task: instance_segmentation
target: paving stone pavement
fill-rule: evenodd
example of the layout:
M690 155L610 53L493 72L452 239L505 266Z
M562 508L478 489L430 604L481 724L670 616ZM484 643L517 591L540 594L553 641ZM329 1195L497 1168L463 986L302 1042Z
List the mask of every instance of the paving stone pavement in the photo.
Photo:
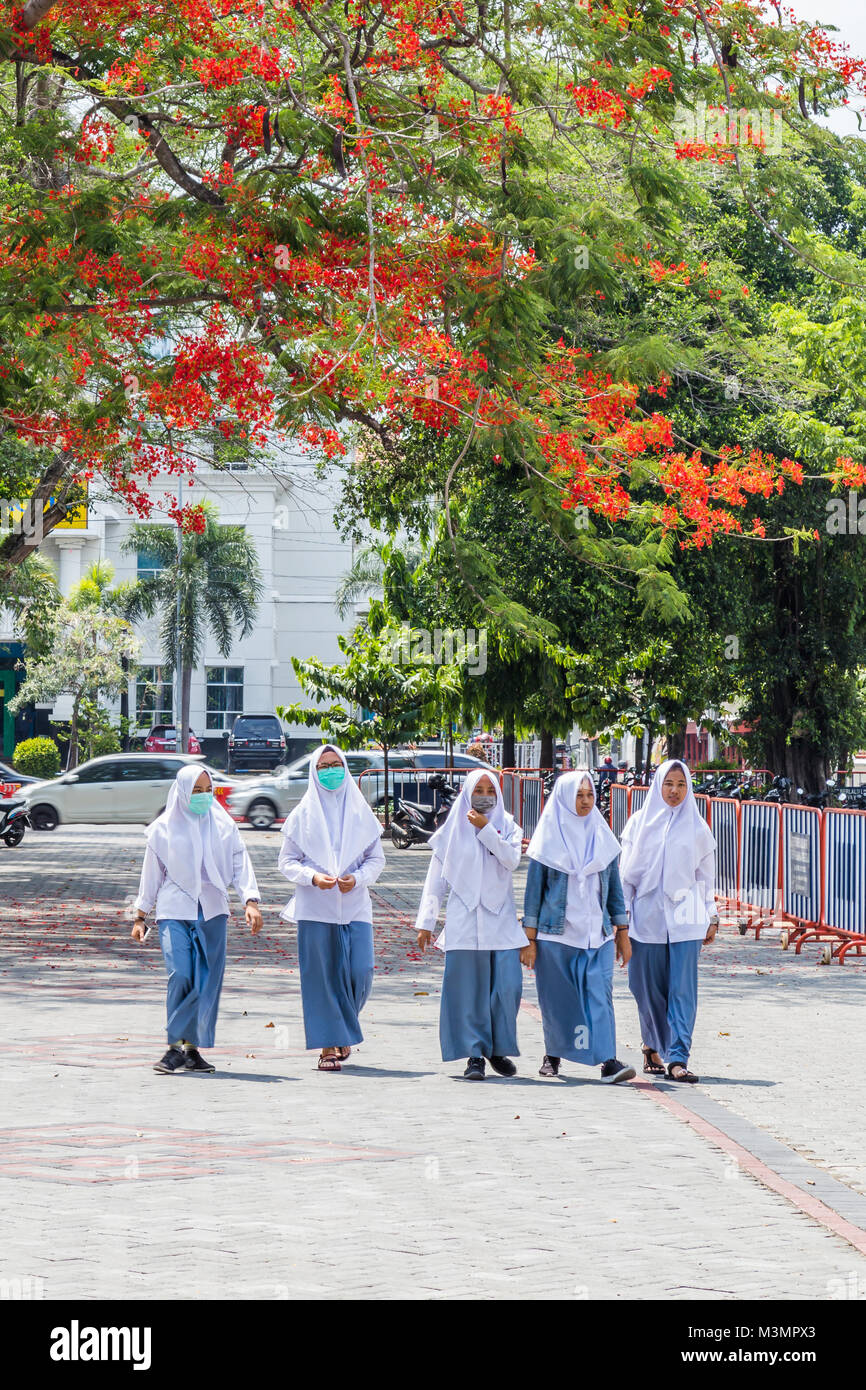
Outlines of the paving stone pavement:
M38 1280L43 1297L286 1299L339 1293L363 1299L640 1298L866 1298L866 1234L860 1249L768 1187L684 1121L687 1088L666 1086L682 1113L668 1111L647 1085L603 1087L592 1070L569 1066L566 1080L543 1081L536 1074L543 1050L532 978L526 978L519 1077L467 1086L457 1066L439 1061L437 1021L442 959L418 954L410 928L429 852L387 850L389 864L376 890L376 983L364 1016L365 1040L340 1075L319 1075L303 1040L294 931L277 918L289 890L275 870L279 835L246 833L263 890L266 930L255 939L233 922L212 1077L159 1077L150 1069L163 1047L164 972L155 934L141 949L129 940L128 903L136 887L143 835L136 827L62 828L0 853L0 1201L4 1210L0 1298L20 1280ZM701 958L701 1002L693 1058L707 1115L755 1153L765 1139L764 1159L858 1222L866 1185L866 1094L858 1071L865 964L823 967L780 951L776 941L743 940L731 928ZM639 1062L637 1016L622 973L614 986L621 1054ZM832 1177L845 1184L850 1203L840 1202Z

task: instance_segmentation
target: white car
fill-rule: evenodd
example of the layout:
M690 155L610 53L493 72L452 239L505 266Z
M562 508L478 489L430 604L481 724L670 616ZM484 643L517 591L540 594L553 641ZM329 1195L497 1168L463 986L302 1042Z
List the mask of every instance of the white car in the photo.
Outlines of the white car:
M239 783L228 796L225 805L236 821L246 821L257 830L269 830L275 823L283 821L305 793L308 787L310 758L309 752L271 775ZM359 784L367 800L377 809L384 800L383 754L375 749L345 752L350 774L357 779L364 772ZM414 766L412 755L394 752L389 754L389 766L392 771ZM393 776L390 789L393 796Z
M92 759L57 778L22 787L18 798L26 802L34 829L53 830L60 823L96 824L127 823L149 824L165 807L168 790L185 763L205 764L202 755L163 755L127 753L108 755ZM213 772L215 786L221 780L219 773Z

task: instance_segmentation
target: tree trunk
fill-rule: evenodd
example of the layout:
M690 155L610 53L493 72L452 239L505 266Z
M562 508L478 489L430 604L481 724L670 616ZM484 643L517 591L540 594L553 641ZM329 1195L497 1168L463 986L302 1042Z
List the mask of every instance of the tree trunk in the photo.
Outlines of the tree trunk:
M126 678L120 697L120 717L122 734L121 745L122 751L127 752L129 748L129 709L128 676L130 664L128 656L123 655L121 659L121 666Z
M383 742L384 786L384 795L385 799L384 814L384 826L386 835L390 825L389 806L389 768L388 755L389 749L388 745Z
M795 801L797 789L801 787L808 793L822 792L830 774L828 750L802 737L796 737L794 733L802 719L802 703L797 697L798 693L793 680L783 678L773 683L773 705L776 716L771 734L761 741L762 754L767 760L767 764L774 774L786 776L791 782Z
M185 662L182 667L181 676L181 681L180 742L180 750L183 754L188 752L189 716L192 668L190 663Z
M504 716L503 725L502 754L501 759L503 769L515 767L516 761L516 747L514 714L511 710Z
M449 766L453 768L454 764L454 747L453 722L449 717L448 728L448 750Z
M648 775L651 764L654 738L654 732L651 725L647 725L644 730L640 747L640 754L636 758L636 770L639 783L644 783L648 782Z
M72 771L78 764L79 742L79 709L80 695L74 701L70 726L69 745L67 755L66 771Z
M818 793L824 791L829 771L827 761L822 752L802 739L785 740L783 735L779 735L773 742L770 752L770 763L772 770L785 776L791 781L793 800L800 800L796 794L800 788L807 793Z
M540 732L541 745L539 762L542 769L554 769L554 737L551 731L543 729Z
M668 760L675 759L685 762L686 723L681 726L669 729L666 733L666 756Z

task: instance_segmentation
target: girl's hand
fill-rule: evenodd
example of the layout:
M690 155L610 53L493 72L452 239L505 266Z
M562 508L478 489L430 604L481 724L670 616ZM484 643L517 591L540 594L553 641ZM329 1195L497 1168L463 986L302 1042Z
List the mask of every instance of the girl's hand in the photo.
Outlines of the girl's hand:
M355 887L356 883L355 877L350 874L345 874L337 879L336 882L340 892L344 894L350 892Z
M333 888L337 883L337 879L333 876L320 873L315 873L312 881L313 885L323 890L327 890Z
M144 919L137 919L134 923L131 934L132 939L139 942L143 942L146 930L146 923Z
M486 815L471 808L467 817L470 823L475 827L479 829L485 827L488 823L488 819Z
M256 934L262 929L263 923L262 915L257 902L255 900L251 900L246 904L245 913L246 922L250 927L252 934Z
M620 968L625 968L632 956L632 946L628 932L624 930L615 933L615 950L616 960L620 962Z
M522 965L530 969L534 968L537 955L537 946L535 940L527 941L527 945L520 950L520 960Z
M704 939L704 944L711 944L717 935L719 927L719 918L713 918L709 923L706 935Z
M419 949L423 952L432 945L433 935L431 931L427 930L419 930L417 937L417 942Z

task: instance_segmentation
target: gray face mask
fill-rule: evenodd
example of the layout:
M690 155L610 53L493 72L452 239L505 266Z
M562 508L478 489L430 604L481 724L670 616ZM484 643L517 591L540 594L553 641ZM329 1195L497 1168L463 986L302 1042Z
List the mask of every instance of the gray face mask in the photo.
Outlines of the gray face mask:
M497 799L495 795L485 794L473 794L471 797L471 804L474 811L485 814L493 808L496 804Z

